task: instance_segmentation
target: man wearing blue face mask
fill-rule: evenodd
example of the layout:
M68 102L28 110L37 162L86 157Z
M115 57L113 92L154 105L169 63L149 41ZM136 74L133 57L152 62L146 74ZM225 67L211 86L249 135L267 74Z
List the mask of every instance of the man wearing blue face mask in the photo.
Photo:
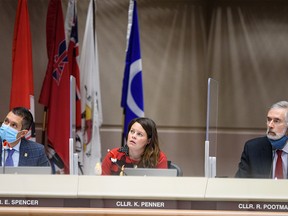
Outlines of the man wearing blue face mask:
M287 178L287 168L288 140L288 101L281 101L272 105L269 110L267 116L267 127L266 136L253 139L246 142L242 153L241 160L238 167L238 170L235 176L242 178Z
M0 155L1 166L3 166L9 154L8 153L4 154L4 151L8 151L12 150L13 152L11 156L12 162L9 166L50 166L49 161L45 153L44 145L26 139L25 136L28 132L33 122L33 117L29 110L23 107L16 107L11 110L7 115L2 124L0 128L0 141L3 147L3 141L6 145L7 141L10 149L6 149L2 147Z

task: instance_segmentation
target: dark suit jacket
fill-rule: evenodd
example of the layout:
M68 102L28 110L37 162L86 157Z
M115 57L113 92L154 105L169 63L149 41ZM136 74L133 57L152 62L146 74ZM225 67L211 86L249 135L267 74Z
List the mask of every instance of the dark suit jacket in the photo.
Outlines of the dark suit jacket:
M19 148L20 153L19 158L19 162L18 166L50 166L49 160L48 159L45 153L44 145L22 138L21 141L20 150ZM0 161L2 161L2 148L0 148ZM0 138L0 143L2 143L2 141ZM2 163L0 163L0 166L2 166Z
M244 149L242 153L241 160L239 164L237 173L236 173L235 177L244 178L271 178L273 169L273 162L272 164L273 158L273 153L271 144L266 136L265 137L261 137L250 140L245 143Z

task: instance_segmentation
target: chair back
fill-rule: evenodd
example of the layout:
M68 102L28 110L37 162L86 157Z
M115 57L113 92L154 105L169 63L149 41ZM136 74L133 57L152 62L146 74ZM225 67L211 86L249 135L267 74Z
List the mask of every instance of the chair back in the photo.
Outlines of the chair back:
M172 161L168 161L168 169L176 169L177 171L177 176L183 176L183 172L181 168L176 164L171 162Z

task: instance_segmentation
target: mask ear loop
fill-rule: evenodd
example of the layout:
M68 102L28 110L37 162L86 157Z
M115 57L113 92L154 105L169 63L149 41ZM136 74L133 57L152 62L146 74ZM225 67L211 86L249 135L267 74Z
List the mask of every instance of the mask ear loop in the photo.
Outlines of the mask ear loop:
M26 136L28 132L28 130L22 130L17 133L19 134L20 132L20 137L18 138L22 138Z

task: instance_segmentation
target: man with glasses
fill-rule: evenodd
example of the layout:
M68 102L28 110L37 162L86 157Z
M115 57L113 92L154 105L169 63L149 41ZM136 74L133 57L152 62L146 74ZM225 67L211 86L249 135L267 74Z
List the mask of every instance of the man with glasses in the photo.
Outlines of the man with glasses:
M266 136L253 139L246 142L242 153L241 160L238 167L238 170L235 176L239 178L273 178L277 179L282 178L287 178L287 174L288 132L288 101L281 101L272 105L269 110L267 116L267 127Z

